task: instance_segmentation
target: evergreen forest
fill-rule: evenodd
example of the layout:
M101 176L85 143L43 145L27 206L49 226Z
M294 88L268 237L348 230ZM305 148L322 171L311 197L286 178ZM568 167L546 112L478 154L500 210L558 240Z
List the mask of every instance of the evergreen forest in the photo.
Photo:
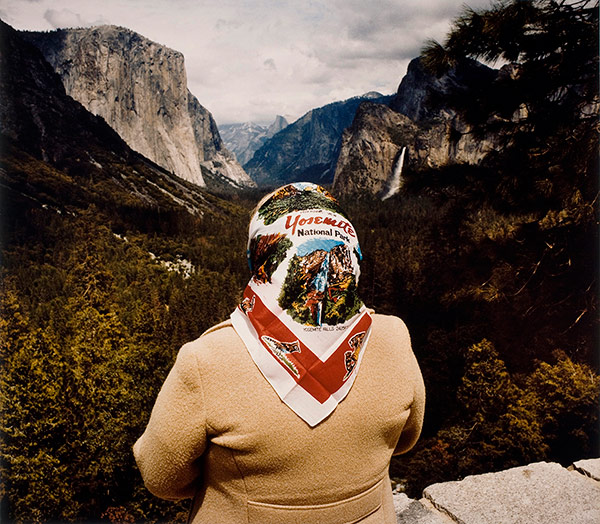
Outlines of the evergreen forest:
M498 1L485 11L462 10L445 42L427 42L422 55L432 70L442 71L464 57L514 64L513 73L474 103L456 94L453 107L471 122L474 133L496 132L502 143L480 166L457 165L405 174L403 190L383 203L371 195L339 200L357 231L363 255L358 291L364 302L378 312L400 316L407 324L428 390L425 427L416 448L391 462L391 477L413 498L430 484L543 460L569 465L574 460L599 456L600 363L598 357L598 3L587 1ZM118 195L78 200L74 205L39 205L48 198L57 203L70 174L9 146L2 149L0 171L20 174L24 188L44 187L33 200L12 189L2 193L0 332L0 521L5 522L186 522L189 502L160 501L145 490L130 448L144 430L156 395L182 344L230 316L251 276L246 259L247 226L253 208L268 189L222 195L204 193L208 209L195 214L142 205ZM82 177L77 195L104 187L91 175Z

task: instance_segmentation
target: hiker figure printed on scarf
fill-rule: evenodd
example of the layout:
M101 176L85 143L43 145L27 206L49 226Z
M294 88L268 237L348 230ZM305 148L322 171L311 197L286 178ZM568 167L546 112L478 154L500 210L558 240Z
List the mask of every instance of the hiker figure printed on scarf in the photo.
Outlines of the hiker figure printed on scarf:
M356 376L370 331L371 317L358 295L357 290L361 253L354 228L334 197L321 187L311 183L295 183L283 187L271 194L258 209L250 223L248 254L252 277L244 293L243 301L232 315L233 324L260 370L284 402L310 425L315 425L329 415L348 392Z

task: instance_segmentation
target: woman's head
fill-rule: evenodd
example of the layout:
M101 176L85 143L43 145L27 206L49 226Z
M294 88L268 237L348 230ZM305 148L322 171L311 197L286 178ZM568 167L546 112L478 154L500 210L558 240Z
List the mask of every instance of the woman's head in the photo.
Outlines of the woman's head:
M253 276L244 291L241 303L231 317L234 326L261 371L283 401L312 427L330 414L349 391L358 372L364 349L367 345L372 320L369 312L358 296L357 287L361 254L355 230L336 200L323 188L311 183L294 183L283 187L266 196L257 207L249 226L248 257Z
M324 324L333 325L345 322L356 314L362 305L357 292L361 252L354 228L334 197L321 187L310 183L297 183L284 186L263 198L256 209L249 226L248 257L254 283L258 285L275 285L278 289L278 305L297 321L305 325L320 326Z

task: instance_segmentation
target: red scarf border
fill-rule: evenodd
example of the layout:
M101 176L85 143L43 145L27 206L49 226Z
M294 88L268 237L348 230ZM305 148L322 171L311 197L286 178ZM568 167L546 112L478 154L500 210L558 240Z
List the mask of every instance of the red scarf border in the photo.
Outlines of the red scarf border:
M351 328L349 333L328 358L323 362L274 314L266 307L258 295L248 285L240 309L248 318L255 329L262 345L304 390L322 404L334 393L342 387L344 383L352 374L356 366L363 341L372 321L371 317L366 311L358 322Z

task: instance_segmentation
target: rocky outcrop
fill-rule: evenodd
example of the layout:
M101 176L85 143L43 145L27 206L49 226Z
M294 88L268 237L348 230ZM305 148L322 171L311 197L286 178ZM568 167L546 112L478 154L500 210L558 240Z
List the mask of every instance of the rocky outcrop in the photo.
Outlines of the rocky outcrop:
M403 145L415 144L420 128L407 117L383 105L365 102L358 108L353 124L343 134L332 191L336 194L356 193L379 194L387 189L388 181L396 163L400 160Z
M554 523L575 524L595 524L600 522L600 483L597 476L600 466L600 459L589 459L577 462L571 468L565 468L556 463L539 462L499 472L470 476L460 481L435 484L425 489L421 500L410 499L402 493L394 493L394 501L398 524L513 524L517 523L540 524Z
M226 178L236 185L247 186L254 184L223 144L212 116L187 89L187 80L183 54L151 41L130 30L113 26L102 26L93 28L60 30L48 33L24 32L23 36L39 48L62 80L67 93L94 114L102 117L132 148L166 169L189 181L201 186L206 185L203 173L208 170Z
M195 96L188 92L188 109L196 143L201 152L200 157L204 160L198 160L203 168L208 169L208 173L204 173L205 180L217 178L229 185L237 188L254 187L255 183L250 178L230 151L223 144L215 121L212 116L198 101Z
M405 115L415 121L421 122L433 120L437 118L445 118L454 116L454 112L448 109L448 98L461 92L476 91L480 92L496 78L499 72L473 60L465 59L442 75L437 76L425 68L420 58L415 58L409 63L406 74L402 80L395 95L389 105L395 111Z
M391 98L372 92L361 96L330 104L310 111L278 133L255 152L253 158L243 166L249 174L260 186L275 186L297 181L309 181L325 184L332 182L343 130L351 124L357 109L361 102L368 100L384 104L388 103Z
M402 184L401 170L416 171L460 163L477 164L498 144L495 136L476 137L470 128L460 116L448 108L448 97L473 89L480 90L495 78L497 72L470 60L439 77L427 72L422 65L420 59L415 59L411 63L395 97L391 101L388 108L364 103L357 112L351 127L345 131L334 175L333 190L337 195L351 195L367 191L372 195L389 196L398 191Z

